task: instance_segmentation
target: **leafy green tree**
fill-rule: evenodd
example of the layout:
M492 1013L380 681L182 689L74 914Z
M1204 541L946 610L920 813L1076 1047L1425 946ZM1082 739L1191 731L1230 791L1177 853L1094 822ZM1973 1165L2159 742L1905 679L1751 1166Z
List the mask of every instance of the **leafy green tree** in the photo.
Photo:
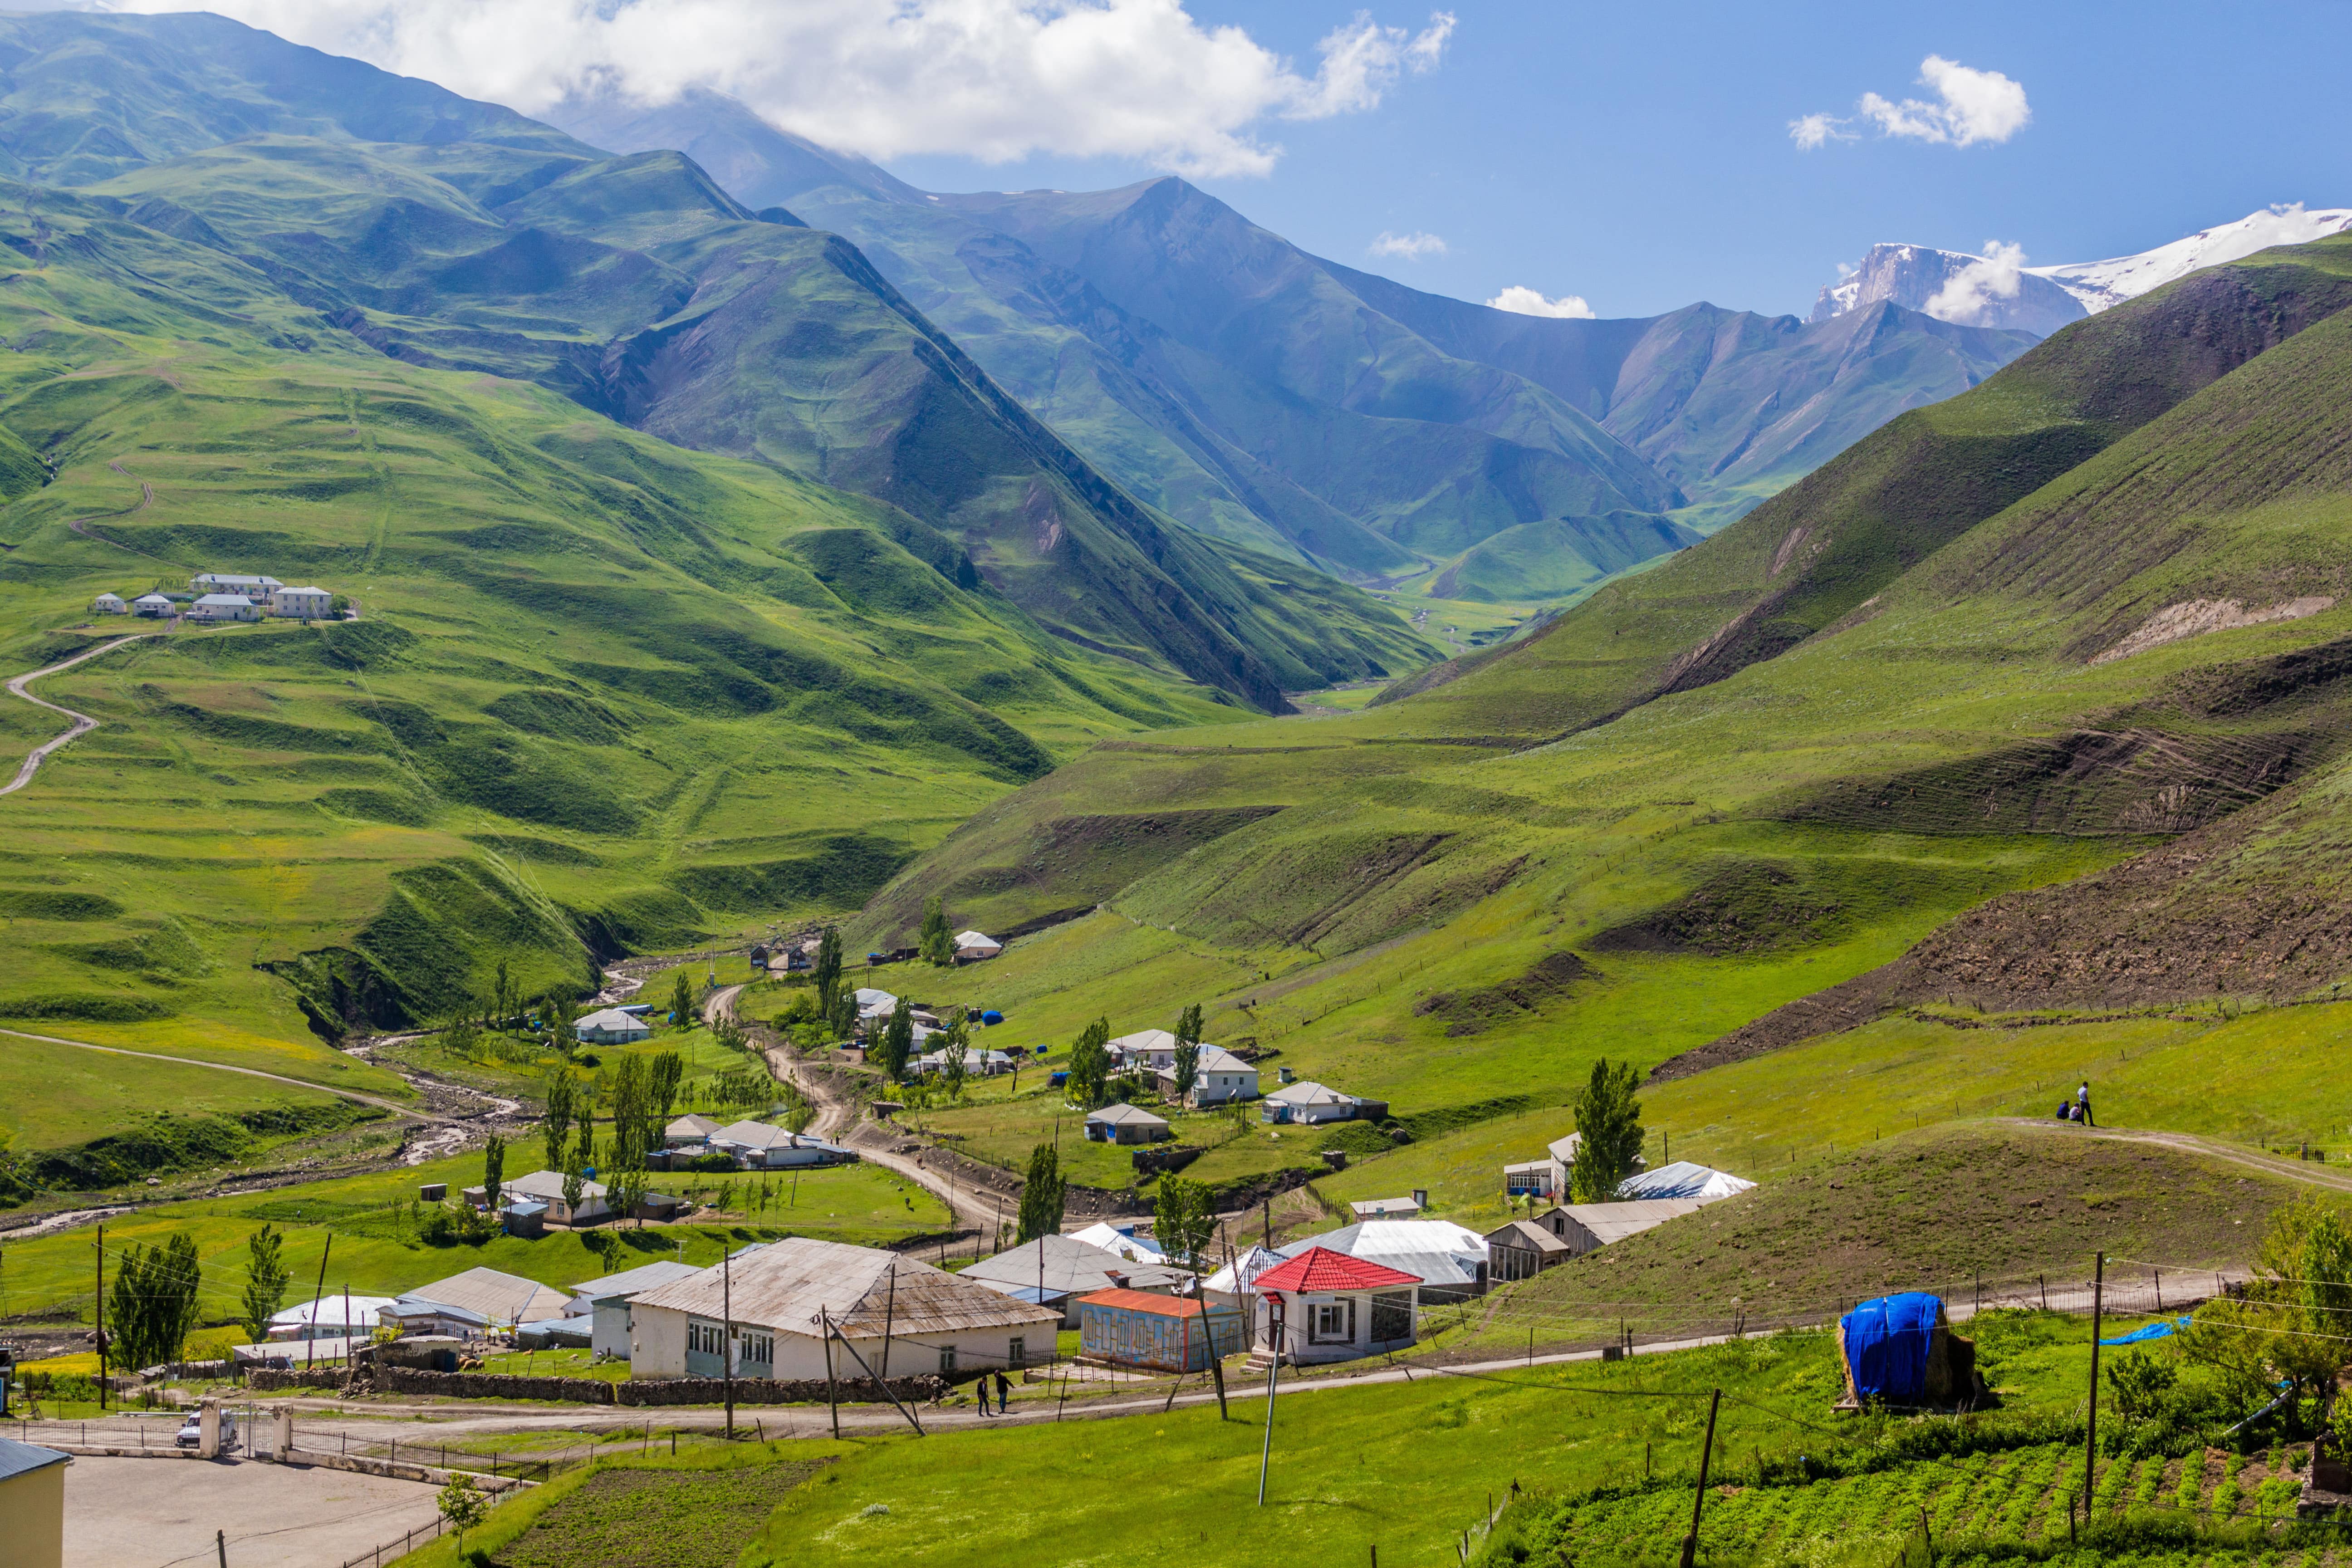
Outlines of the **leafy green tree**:
M682 1027L689 1026L697 1016L692 987L685 971L682 967L674 976L670 1006L673 1023Z
M545 1167L551 1170L562 1170L577 1081L569 1067L558 1063L550 1068L543 1090L546 1109L541 1130L546 1153Z
M1588 1084L1578 1095L1573 1107L1580 1141L1570 1175L1571 1194L1576 1203L1593 1204L1613 1201L1622 1182L1633 1173L1644 1140L1637 1095L1638 1071L1630 1060L1613 1066L1604 1058L1595 1061Z
M493 1132L487 1138L484 1152L484 1184L487 1205L493 1213L497 1210L503 1184L503 1165L507 1141L501 1136Z
M843 964L842 942L837 927L827 925L821 932L818 950L813 971L822 1013L828 1017L833 1016L841 985Z
M244 1309L243 1325L254 1343L267 1339L271 1318L280 1308L291 1275L282 1258L282 1237L267 1222L248 1240L246 1286L241 1299Z
M470 1479L461 1474L455 1477L437 1495L436 1505L441 1517L457 1534L458 1561L465 1561L464 1537L467 1531L478 1527L487 1514L489 1505L486 1495L476 1489Z
M568 1057L577 1045L576 1031L578 1010L569 995L550 993L543 1000L541 1011L542 1019L556 1047Z
M1155 1237L1169 1259L1181 1267L1197 1269L1215 1233L1216 1215L1208 1185L1176 1175L1163 1176L1155 1202Z
M2255 1260L2253 1277L2242 1288L2199 1309L2193 1323L2179 1338L2186 1357L2218 1372L2242 1410L2284 1384L2293 1384L2296 1391L2332 1389L2341 1371L2352 1362L2352 1233L2333 1212L2308 1196L2274 1211Z
M833 1039L845 1042L856 1037L858 1024L858 1009L854 989L843 988L835 995L827 1018Z
M910 1002L903 996L898 999L890 1018L884 1031L880 1052L880 1062L887 1075L895 1082L904 1079L914 1040Z
M562 1194L568 1215L567 1223L578 1225L577 1215L585 1195L586 1179L582 1161L575 1157L567 1161L562 1168Z
M1074 1044L1068 1068L1068 1084L1073 1099L1081 1106L1090 1109L1101 1104L1109 1072L1108 1027L1107 1016L1099 1016L1085 1027Z
M108 1313L110 1328L111 1363L118 1367L135 1369L174 1362L195 1321L200 1265L194 1238L188 1232L179 1232L154 1247L131 1247L123 1256L109 1294Z
M933 1039L942 1057L941 1082L950 1100L960 1100L964 1094L969 1072L969 1024L959 1012Z
M683 1058L677 1051L663 1051L650 1058L648 1086L648 1093L655 1110L655 1117L660 1128L667 1128L678 1093L683 1075Z
M1180 1103L1188 1098L1197 1080L1202 1029L1202 1009L1196 1003L1183 1008L1177 1024L1172 1063L1176 1098Z
M1034 1145L1026 1170L1018 1215L1018 1241L1024 1243L1060 1231L1065 1207L1066 1182L1059 1171L1057 1152L1050 1142Z
M502 1029L507 1027L511 1018L514 1000L509 961L502 956L499 961L493 980L493 1026Z
M926 899L924 917L919 944L920 955L934 965L946 966L953 962L953 948L941 897L932 896Z
M595 1097L593 1084L582 1084L575 1095L572 1110L572 1119L576 1140L576 1162L584 1168L593 1166L595 1163L593 1121L595 1110Z

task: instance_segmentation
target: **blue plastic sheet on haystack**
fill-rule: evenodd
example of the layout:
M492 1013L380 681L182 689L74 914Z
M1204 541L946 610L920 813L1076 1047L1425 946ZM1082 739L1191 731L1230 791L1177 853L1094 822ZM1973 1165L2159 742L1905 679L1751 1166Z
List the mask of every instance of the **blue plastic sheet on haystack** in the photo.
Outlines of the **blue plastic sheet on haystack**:
M1941 1304L1937 1296L1923 1293L1905 1293L1864 1301L1842 1320L1845 1350L1856 1394L1865 1403L1874 1398L1898 1403L1916 1403L1925 1394L1928 1351Z
M2125 1346L2169 1336L2190 1326L2192 1316L2183 1316L2175 1320L2152 1323L2121 1336L2099 1340L2101 1346Z

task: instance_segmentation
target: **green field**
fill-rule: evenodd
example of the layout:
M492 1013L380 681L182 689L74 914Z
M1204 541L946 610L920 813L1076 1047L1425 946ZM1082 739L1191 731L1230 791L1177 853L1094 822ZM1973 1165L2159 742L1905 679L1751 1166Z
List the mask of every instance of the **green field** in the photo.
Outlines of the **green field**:
M781 1501L745 1563L983 1562L1046 1565L1097 1561L1100 1542L1117 1534L1126 1563L1243 1563L1281 1550L1323 1561L1432 1562L1453 1552L1467 1531L1479 1563L1549 1562L1562 1542L1601 1562L1669 1560L1687 1513L1711 1388L1723 1389L1702 1560L1885 1564L1895 1557L1926 1506L1940 1546L1996 1552L2065 1537L2065 1487L2081 1485L2079 1403L2086 1369L2087 1321L2035 1313L1996 1313L1974 1326L1982 1367L2002 1399L1997 1414L1963 1422L1859 1419L1829 1410L1842 1385L1828 1335L1806 1331L1612 1365L1591 1363L1303 1394L1277 1402L1265 1508L1255 1502L1265 1401L1244 1396L1223 1423L1212 1405L1151 1417L1147 1439L1127 1421L1094 1421L739 1449L736 1463L824 1463ZM2169 1513L2177 1531L2183 1502L2234 1512L2253 1526L2277 1521L2291 1471L2286 1453L2256 1437L2243 1453L2158 1448L2103 1458L2095 1484L2101 1517L2172 1552L2130 1560L2182 1564L2226 1539L2166 1541L2152 1521ZM480 1537L503 1563L553 1545L567 1528L541 1495L502 1509ZM1152 1531L1121 1532L1143 1490L1166 1501L1169 1522ZM619 1561L651 1539L652 1522L602 1538L600 1560ZM454 1560L445 1543L403 1561L412 1568ZM1503 1516L1491 1540L1479 1526L1492 1509Z

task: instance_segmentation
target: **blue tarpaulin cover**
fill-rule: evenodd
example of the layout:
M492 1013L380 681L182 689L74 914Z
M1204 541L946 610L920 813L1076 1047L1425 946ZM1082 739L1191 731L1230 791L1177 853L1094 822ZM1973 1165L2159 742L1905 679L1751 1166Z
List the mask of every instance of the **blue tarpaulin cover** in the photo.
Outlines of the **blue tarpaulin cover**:
M2100 1340L2101 1346L2123 1346L2169 1336L2190 1326L2192 1316L2183 1316L2175 1320L2152 1323L2118 1337Z
M1927 1293L1905 1293L1864 1301L1842 1320L1845 1349L1856 1394L1865 1403L1873 1399L1911 1404L1921 1399L1925 1392L1928 1352L1940 1305L1939 1298Z

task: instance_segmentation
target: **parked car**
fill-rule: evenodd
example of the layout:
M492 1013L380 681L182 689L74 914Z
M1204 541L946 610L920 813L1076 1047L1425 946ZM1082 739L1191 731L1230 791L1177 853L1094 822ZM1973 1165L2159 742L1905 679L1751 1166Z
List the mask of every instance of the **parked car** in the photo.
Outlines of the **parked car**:
M194 1448L202 1447L202 1422L200 1414L190 1414L175 1436L175 1446L184 1448Z

